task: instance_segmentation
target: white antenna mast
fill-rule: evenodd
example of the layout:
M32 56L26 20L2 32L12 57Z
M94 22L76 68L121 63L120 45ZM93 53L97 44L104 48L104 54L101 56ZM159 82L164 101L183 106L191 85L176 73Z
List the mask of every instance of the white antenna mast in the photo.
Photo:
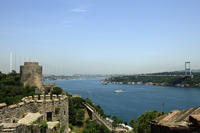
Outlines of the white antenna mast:
M15 70L17 73L17 61L16 52L15 55Z
M11 73L13 69L12 66L12 61L13 63L12 58L12 51L10 54L10 73Z

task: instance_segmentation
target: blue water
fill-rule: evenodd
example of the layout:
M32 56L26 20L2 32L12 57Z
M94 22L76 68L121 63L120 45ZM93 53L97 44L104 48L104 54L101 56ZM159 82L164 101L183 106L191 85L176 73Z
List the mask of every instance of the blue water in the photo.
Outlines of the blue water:
M105 113L110 115L114 115L125 121L129 122L131 117L137 119L137 116L149 110L157 110L162 111L162 105L164 102L164 111L169 112L176 109L184 109L192 107L199 106L200 104L200 88L190 88L168 87L155 86L145 85L116 85L112 84L104 85L100 83L100 79L96 79L74 80L62 80L52 81L62 88L66 91L72 94L81 94L83 98L89 97L95 104L99 105L104 109ZM114 93L114 91L121 89L125 92L121 93Z

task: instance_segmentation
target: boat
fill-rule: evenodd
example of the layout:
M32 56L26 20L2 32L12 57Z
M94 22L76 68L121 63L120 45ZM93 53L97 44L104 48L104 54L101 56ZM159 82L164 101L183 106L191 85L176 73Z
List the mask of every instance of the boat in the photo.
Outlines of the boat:
M102 79L101 83L105 85L108 85L108 82L107 81L103 81Z
M116 90L113 92L118 93L122 93L124 91L122 90Z

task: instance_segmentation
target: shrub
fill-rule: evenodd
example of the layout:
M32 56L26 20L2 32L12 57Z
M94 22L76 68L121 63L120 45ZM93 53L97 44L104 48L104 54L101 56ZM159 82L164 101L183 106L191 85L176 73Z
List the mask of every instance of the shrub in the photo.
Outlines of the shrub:
M45 129L49 126L48 125L46 121L42 121L39 126L41 127L39 128Z
M141 133L150 133L151 131L151 129L150 122L154 119L164 114L163 112L159 112L155 110L151 111L147 111L147 112L143 114L138 117L138 124L137 122L138 126L138 132Z
M110 132L105 126L97 124L91 121L87 123L86 126L86 127L83 131L83 133L110 133Z
M62 127L61 125L60 132L60 133L64 133L65 129L65 125L63 125Z
M58 95L62 94L63 90L59 87L55 87L55 89L54 87L51 93L54 94Z

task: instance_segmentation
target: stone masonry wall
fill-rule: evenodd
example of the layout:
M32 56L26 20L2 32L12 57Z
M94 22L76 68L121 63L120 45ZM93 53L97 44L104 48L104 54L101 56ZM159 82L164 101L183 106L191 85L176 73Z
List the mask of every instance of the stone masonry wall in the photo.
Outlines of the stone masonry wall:
M37 94L36 96L35 94L34 98L31 96L23 98L21 103L20 101L20 103L8 106L7 107L5 103L1 104L0 105L0 123L15 123L19 120L23 118L26 114L30 112L34 113L38 112L44 115L44 120L47 121L47 112L52 112L52 121L58 121L58 120L62 122L61 124L68 124L68 99L66 95L62 95L56 96L58 95L53 95L52 97L49 95L40 95L40 99Z
M20 66L20 73L21 81L25 84L23 85L27 86L25 85L34 86L38 88L38 89L35 91L39 93L41 89L42 90L43 89L42 82L43 77L42 74L42 66L39 66L38 62L25 62L23 66Z

